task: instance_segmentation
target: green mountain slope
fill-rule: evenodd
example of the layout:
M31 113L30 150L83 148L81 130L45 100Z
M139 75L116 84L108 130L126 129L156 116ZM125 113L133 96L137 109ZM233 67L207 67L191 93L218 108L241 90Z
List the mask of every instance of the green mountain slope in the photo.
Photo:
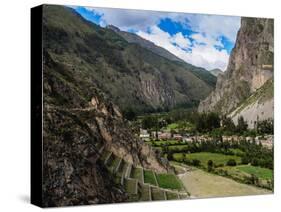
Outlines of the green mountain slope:
M140 113L170 109L176 107L194 107L211 92L214 86L214 78L202 69L190 65L185 63L172 61L160 56L137 44L130 43L110 29L102 28L84 19L71 8L59 6L45 6L44 15L44 36L43 34L45 52L61 67L69 67L60 69L61 73L53 73L60 76L63 83L66 77L68 77L68 83L80 83L79 87L67 92L72 93L72 104L78 105L76 98L82 98L85 104L91 97L90 93L91 87L101 91L108 98L118 105L122 110L132 109ZM59 93L54 95L60 96L61 100L60 104L64 103L65 98L71 98Z
M135 34L119 30L117 27L110 25L107 28L112 30L122 37L128 42L137 44L144 48L149 50L152 52L169 60L177 62L177 64L182 66L193 73L196 76L205 82L209 85L213 87L215 87L216 81L216 75L214 75L209 71L206 70L206 69L194 66L185 62L165 49L156 45L150 41L147 40Z

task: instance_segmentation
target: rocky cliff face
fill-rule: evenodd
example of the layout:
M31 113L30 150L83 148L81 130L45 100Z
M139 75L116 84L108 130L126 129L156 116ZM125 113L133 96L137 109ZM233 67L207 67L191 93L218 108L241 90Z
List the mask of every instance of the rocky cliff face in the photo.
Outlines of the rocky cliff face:
M127 197L124 189L116 184L113 177L99 160L104 151L108 151L112 152L119 157L135 166L139 166L159 172L168 172L170 168L168 163L161 160L149 146L134 136L124 120L117 106L113 104L87 82L78 78L74 79L65 74L69 67L54 61L45 49L44 74L44 121L43 128L44 132L43 145L44 150L43 163L44 168L43 189L43 195L45 206L56 206L99 203L108 203L125 201Z
M124 202L127 197L123 187L116 183L114 178L105 167L100 158L104 151L109 151L130 164L159 172L167 172L171 170L167 161L161 158L146 144L134 135L123 118L119 109L101 89L97 86L95 76L89 70L89 62L85 66L86 61L82 46L78 43L74 43L81 50L75 53L81 55L76 57L63 53L70 51L69 46L73 44L72 36L76 39L85 35L71 34L64 28L68 26L55 19L61 16L65 19L72 17L74 22L68 22L75 25L75 14L62 7L50 6L44 6L43 27L44 58L43 81L43 98L44 102L43 115L43 198L45 206L57 206L102 203ZM80 29L87 31L88 25L92 27L90 23L85 23ZM149 85L149 95L157 88ZM83 57L85 60L77 60Z
M226 71L223 75L219 75L217 81L216 88L205 100L201 102L198 108L199 112L208 111L215 111L224 114L228 114L237 108L244 101L253 94L269 80L273 78L273 19L253 18L245 18L241 17L241 27L238 33L236 43L230 57L228 66Z

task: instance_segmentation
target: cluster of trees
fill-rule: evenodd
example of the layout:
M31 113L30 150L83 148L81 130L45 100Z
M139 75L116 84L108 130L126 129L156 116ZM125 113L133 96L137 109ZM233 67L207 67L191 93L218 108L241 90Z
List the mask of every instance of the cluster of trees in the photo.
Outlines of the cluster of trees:
M258 134L273 134L274 132L274 123L272 119L267 119L269 120L258 121L256 124L256 129Z
M140 120L140 124L142 128L149 129L158 130L172 123L177 123L179 127L178 131L184 132L186 128L188 128L188 133L207 133L214 137L218 137L222 135L235 135L255 136L258 134L273 134L274 126L273 120L269 120L257 121L255 125L255 129L248 129L248 125L242 116L239 117L236 126L230 117L225 116L221 116L218 114L213 112L207 113L200 113L192 111L186 110L175 110L166 113L154 114L143 116ZM129 109L124 111L124 117L129 120L136 120L136 113L132 110ZM191 125L192 127L186 127Z
M259 143L243 140L238 142L226 142L228 141L223 142L219 140L215 140L212 142L203 142L199 143L195 142L190 143L183 148L169 148L169 146L163 145L162 150L162 154L167 154L167 160L174 160L173 155L175 153L186 153L205 152L218 153L228 155L236 155L241 157L241 164L250 164L254 166L258 166L266 168L273 169L273 149L268 149L264 147ZM196 166L201 165L196 162L192 161L185 160L181 161L190 165L195 165ZM226 164L230 166L234 166L238 163L234 160L229 160ZM233 149L241 151L234 152Z

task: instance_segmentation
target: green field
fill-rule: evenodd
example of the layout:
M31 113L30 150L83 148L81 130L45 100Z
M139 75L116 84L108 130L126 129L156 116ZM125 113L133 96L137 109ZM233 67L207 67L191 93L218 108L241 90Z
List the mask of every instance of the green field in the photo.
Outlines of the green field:
M166 145L170 146L168 145L175 145L180 143L180 141L174 140L162 140L164 141L160 140L162 141L156 141L152 142L150 141L145 143L151 144L152 146L153 143L158 146Z
M201 165L205 166L206 167L209 160L212 160L214 164L219 165L219 164L226 165L226 164L229 159L233 159L238 163L242 162L241 161L241 159L239 156L231 155L227 155L215 153L201 152L199 153L194 153L186 154L185 158L191 160L197 159L197 160L201 161ZM176 153L174 154L173 155L176 160L178 160L183 159L184 157L183 153Z
M183 188L181 183L177 177L176 175L172 174L157 174L156 176L159 186L160 187L170 189L182 190Z
M269 169L265 168L258 167L249 165L244 165L246 166L238 166L234 168L237 169L240 171L244 172L248 174L253 174L257 177L263 179L272 179L273 175L273 171Z
M242 150L234 148L230 148L229 151L235 155L236 155L240 156L245 154Z
M183 149L188 148L188 145L174 145L172 146L168 146L168 149L171 150L177 150L181 151Z
M156 180L152 171L148 170L144 170L144 182L149 184L156 185L157 185Z

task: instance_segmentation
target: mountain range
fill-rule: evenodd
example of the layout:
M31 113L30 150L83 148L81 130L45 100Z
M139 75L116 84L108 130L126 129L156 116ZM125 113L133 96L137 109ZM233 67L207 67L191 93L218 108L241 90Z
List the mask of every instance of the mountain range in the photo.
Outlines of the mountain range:
M71 77L73 81L87 82L89 86L94 87L102 92L113 102L120 107L121 111L132 110L140 114L145 112L162 111L178 107L193 108L197 107L200 101L208 96L208 95L214 88L216 81L216 77L206 70L184 62L164 49L134 34L121 31L115 27L111 26L103 28L91 22L85 20L77 13L73 9L65 7L60 7L48 10L45 12L45 33L46 43L45 48L51 58L55 61L65 66L69 67L65 74ZM82 98L79 90L74 89L69 91ZM60 97L63 102L66 97L63 95ZM89 101L91 96L87 96L85 102Z

